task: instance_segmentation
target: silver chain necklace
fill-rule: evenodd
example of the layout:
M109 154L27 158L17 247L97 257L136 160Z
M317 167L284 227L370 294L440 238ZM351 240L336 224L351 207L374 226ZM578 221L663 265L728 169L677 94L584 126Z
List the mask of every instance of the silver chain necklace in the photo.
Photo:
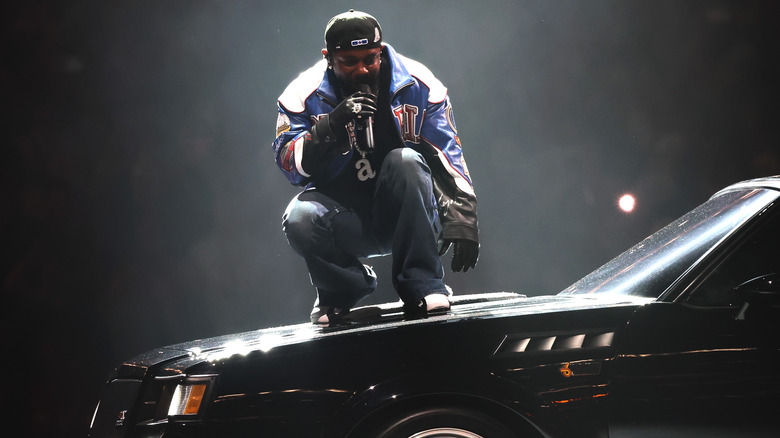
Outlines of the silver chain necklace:
M368 152L362 149L361 149L355 133L355 122L353 119L347 126L349 137L350 146L359 153L361 158L355 162L355 167L357 170L357 177L362 182L375 178L377 174L375 170L373 170L370 162L366 157Z

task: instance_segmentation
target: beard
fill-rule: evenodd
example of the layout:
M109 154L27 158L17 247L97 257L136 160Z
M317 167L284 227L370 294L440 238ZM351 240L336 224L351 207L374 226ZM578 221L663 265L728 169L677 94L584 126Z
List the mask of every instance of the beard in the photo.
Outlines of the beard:
M371 88L371 94L377 95L379 86L379 74L375 75L367 75L352 79L353 80L339 78L339 84L344 96L348 96L353 94L356 92L364 90L366 85Z

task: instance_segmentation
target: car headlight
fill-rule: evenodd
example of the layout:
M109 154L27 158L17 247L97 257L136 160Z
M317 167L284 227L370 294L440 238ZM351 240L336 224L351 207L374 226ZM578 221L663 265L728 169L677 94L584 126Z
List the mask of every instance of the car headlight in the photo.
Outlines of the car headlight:
M207 385L204 383L202 384L179 384L175 389L168 411L168 416L187 415L197 415L201 406Z
M169 417L193 417L198 415L201 411L213 380L211 376L191 377L177 383L170 400L167 413Z

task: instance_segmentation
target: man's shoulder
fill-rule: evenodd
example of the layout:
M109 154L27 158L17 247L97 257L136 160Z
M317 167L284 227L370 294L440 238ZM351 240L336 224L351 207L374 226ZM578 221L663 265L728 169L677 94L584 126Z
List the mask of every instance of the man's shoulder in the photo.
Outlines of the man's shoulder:
M303 72L291 82L280 96L278 100L281 105L288 111L296 113L300 113L305 110L306 100L318 89L322 82L327 67L327 63L323 58L313 66Z
M438 103L444 101L447 95L447 89L443 84L433 73L429 68L422 63L396 52L395 54L410 76L429 89L428 97L428 101L432 103Z

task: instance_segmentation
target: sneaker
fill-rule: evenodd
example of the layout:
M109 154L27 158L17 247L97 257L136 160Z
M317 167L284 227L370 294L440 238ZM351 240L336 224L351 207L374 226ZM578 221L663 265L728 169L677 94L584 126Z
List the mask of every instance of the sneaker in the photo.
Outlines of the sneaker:
M450 305L449 296L442 294L432 294L423 298L423 302L425 303L426 311L431 312L446 311L450 309Z
M327 325L339 322L345 316L350 312L350 309L344 309L327 306L315 306L310 315L311 322L316 325Z
M450 305L449 296L441 293L435 293L426 296L416 304L407 304L403 306L408 315L414 316L415 315L423 315L433 313L444 313L450 310Z

